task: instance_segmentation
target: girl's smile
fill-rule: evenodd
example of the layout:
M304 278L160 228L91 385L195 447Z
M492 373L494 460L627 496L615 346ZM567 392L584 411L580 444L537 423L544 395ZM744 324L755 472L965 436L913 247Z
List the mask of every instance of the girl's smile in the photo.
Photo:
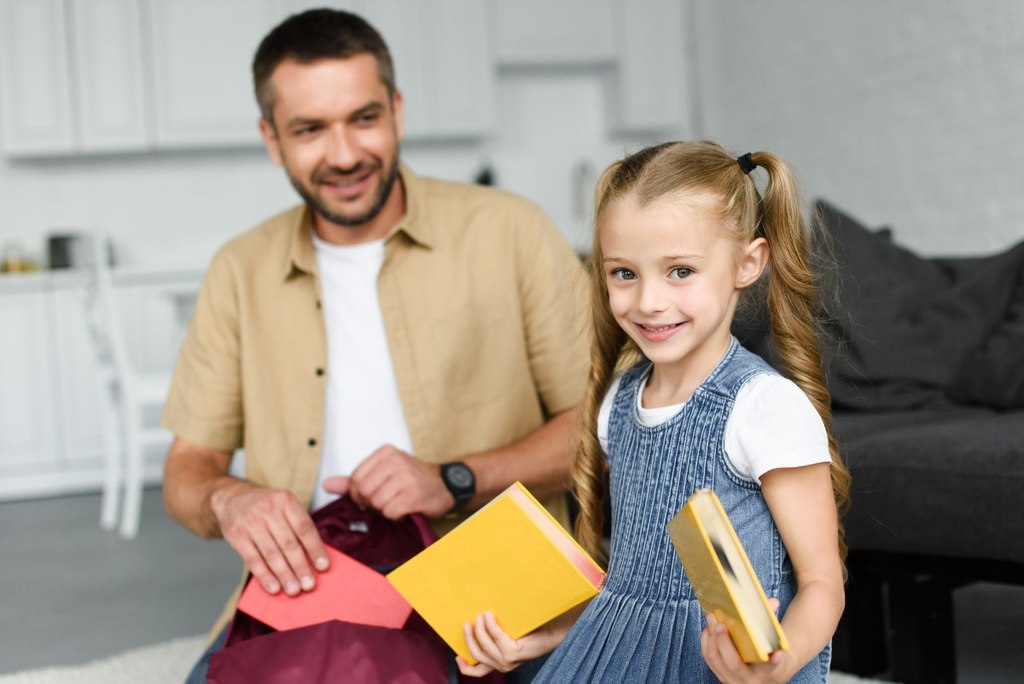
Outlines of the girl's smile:
M659 342L667 340L673 336L685 323L680 323L661 325L635 323L635 326L640 330L640 334L648 340L652 342Z

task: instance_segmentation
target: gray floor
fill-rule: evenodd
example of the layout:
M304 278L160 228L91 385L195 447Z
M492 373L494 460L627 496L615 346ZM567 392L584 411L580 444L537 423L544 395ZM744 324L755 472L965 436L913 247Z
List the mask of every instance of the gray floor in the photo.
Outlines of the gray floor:
M0 595L3 601L0 617L0 674L43 665L75 664L169 639L200 634L208 630L240 575L241 563L225 543L201 540L172 522L163 511L160 490L147 490L143 498L143 515L138 539L128 541L99 528L99 496L79 496L0 504L0 538L3 550L0 562Z
M130 542L98 529L99 496L80 496L46 500L0 503L0 540L3 548L0 564L0 674L47 665L76 664L156 642L205 632L220 610L223 600L237 581L240 564L224 543L199 540L176 525L164 515L159 490L146 490L140 537ZM999 684L1024 681L1024 587L981 584L958 590L955 601L960 681L967 684Z

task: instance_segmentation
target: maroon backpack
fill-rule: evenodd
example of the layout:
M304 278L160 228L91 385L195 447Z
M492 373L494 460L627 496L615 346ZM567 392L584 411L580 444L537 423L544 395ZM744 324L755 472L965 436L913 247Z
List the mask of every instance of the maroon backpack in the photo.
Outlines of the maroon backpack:
M208 682L215 684L314 684L330 682L350 682L354 684L449 684L461 680L451 650L418 614L413 612L401 630L334 620L296 629L278 631L244 613L236 611L230 624L224 646L210 660ZM393 522L370 510L361 510L347 495L313 513L313 520L324 542L382 573L389 572L437 539L423 515L415 514ZM464 679L468 681L495 684L505 681L502 675L495 673L484 679Z

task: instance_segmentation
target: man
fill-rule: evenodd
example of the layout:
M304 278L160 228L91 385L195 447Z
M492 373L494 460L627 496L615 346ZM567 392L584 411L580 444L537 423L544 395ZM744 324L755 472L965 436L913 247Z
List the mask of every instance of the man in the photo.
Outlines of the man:
M549 219L534 205L501 191L417 177L398 161L404 111L386 45L374 29L354 14L317 9L287 19L264 38L252 63L262 135L271 159L283 169L304 202L229 242L211 262L179 360L162 423L176 434L165 465L164 499L171 516L204 538L221 536L237 551L253 575L269 592L293 595L312 589L329 563L308 512L344 493L391 518L422 511L443 531L516 480L525 482L563 522L572 425L585 380L587 356L577 292L582 291L582 268ZM228 474L233 451L245 446L245 480ZM214 631L219 630L234 609L232 598Z

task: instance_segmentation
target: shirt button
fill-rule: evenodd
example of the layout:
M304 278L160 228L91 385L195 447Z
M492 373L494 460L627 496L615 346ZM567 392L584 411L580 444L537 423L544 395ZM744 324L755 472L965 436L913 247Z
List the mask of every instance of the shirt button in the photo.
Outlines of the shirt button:
M314 438L309 438L308 443L310 447L316 446L317 442L318 441Z
M323 376L324 374L324 369L322 368L316 368L316 375L319 376Z
M316 307L317 309L321 309L321 302L322 301L318 300L316 302Z

